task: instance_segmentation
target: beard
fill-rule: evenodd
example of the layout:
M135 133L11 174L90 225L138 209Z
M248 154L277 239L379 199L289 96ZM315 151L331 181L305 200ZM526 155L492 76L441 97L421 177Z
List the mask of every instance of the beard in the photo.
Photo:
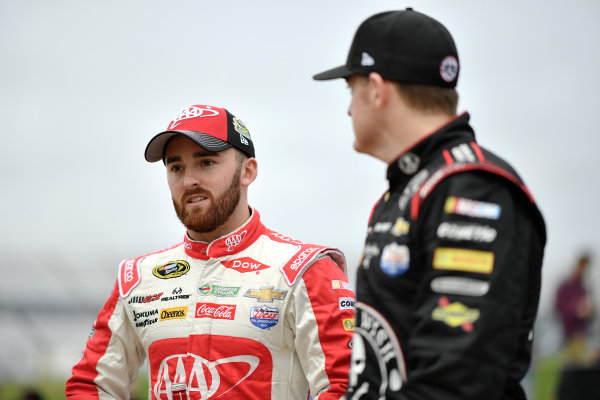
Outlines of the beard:
M199 188L186 190L182 195L180 205L173 198L173 203L178 217L185 227L189 230L201 233L212 232L227 221L238 205L241 195L241 190L240 186L241 178L241 168L238 168L228 188L221 194L214 198L210 192ZM199 195L209 198L211 202L210 208L204 210L198 209L186 210L184 206L186 200L191 196L196 196Z

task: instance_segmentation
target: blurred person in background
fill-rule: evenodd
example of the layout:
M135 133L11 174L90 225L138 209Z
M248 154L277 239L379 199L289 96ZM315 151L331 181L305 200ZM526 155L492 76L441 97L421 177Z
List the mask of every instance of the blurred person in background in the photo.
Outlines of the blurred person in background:
M345 65L314 75L318 81L344 77L351 91L349 111L355 134L354 149L386 162L389 188L372 210L362 260L357 271L356 288L356 321L347 398L352 400L369 399L435 400L521 400L527 398L520 383L530 364L534 325L539 301L542 259L546 236L544 220L529 192L517 173L507 162L478 145L467 113L456 114L458 95L455 89L459 73L459 58L452 36L439 21L410 9L380 13L365 20L355 34Z
M339 250L300 242L266 228L261 221L258 211L248 206L248 188L258 174L253 142L246 126L226 109L207 105L194 105L181 111L165 130L151 139L144 155L148 162L163 161L175 210L187 231L182 242L164 250L123 261L119 267L118 279L112 293L96 319L81 360L77 362L66 385L68 399L127 399L144 358L149 362L149 399L235 399L256 400L307 399L309 392L315 400L338 400L346 391L353 324L354 294L346 279L344 256Z
M591 263L591 255L587 252L580 255L569 276L560 285L556 293L555 302L555 307L560 317L562 325L562 330L564 342L562 355L564 364L583 364L589 362L592 355L588 352L586 335L594 314L594 310L592 297L584 284L586 271Z

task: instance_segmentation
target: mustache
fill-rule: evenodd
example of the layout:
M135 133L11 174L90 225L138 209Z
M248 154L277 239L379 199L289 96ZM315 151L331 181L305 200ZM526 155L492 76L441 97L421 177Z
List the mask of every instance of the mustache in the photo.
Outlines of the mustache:
M212 197L210 192L204 189L200 188L189 188L191 189L186 189L181 196L182 204L185 204L190 197L201 196L205 197L210 198Z

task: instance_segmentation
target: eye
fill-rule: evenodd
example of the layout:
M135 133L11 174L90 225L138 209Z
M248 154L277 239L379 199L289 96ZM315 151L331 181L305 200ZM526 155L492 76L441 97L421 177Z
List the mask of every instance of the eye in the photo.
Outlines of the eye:
M215 164L215 161L208 159L202 159L199 164L204 167L206 167L211 166Z
M183 170L183 168L182 166L177 164L173 164L170 168L170 172L174 173L179 172Z

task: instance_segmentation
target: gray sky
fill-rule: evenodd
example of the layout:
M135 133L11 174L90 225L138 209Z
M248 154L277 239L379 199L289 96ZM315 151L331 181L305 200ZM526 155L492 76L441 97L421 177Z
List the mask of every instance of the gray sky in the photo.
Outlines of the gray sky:
M146 164L142 153L149 139L164 128L179 110L191 104L211 104L227 108L246 123L255 141L260 176L250 189L250 203L259 210L266 225L296 239L338 247L346 253L353 281L371 207L386 188L384 163L354 152L350 118L346 114L350 96L344 81L315 82L311 75L344 63L355 30L362 21L374 13L411 6L443 22L455 37L461 62L459 109L469 111L480 143L503 156L516 167L534 194L548 222L549 239L546 252L543 300L547 298L581 248L600 249L598 229L598 144L600 76L600 1L360 1L356 0L252 1L33 1L0 1L0 121L3 142L0 248L5 258L0 300L10 302L35 273L15 273L15 268L49 268L50 262L67 264L69 273L42 272L72 288L89 287L101 301L109 294L119 261L169 246L182 240L184 230L174 214L162 164ZM600 266L593 265L593 279L600 283Z

